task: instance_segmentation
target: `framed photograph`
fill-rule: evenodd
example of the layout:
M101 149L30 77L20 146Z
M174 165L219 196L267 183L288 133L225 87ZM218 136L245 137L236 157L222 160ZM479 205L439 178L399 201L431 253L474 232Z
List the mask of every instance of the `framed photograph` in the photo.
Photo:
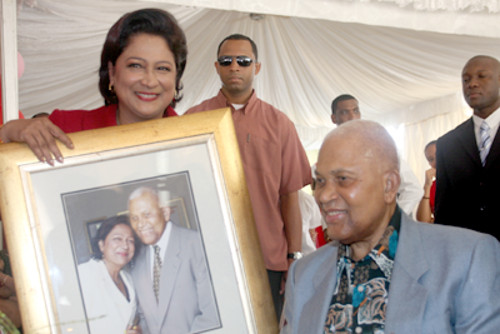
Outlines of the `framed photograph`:
M205 298L211 306L206 321L192 331L202 333L278 333L278 327L247 190L230 110L222 109L202 113L70 134L76 149L60 148L65 158L64 162L51 166L39 162L26 145L14 143L0 145L0 205L23 318L23 330L27 333L96 333L96 320L113 319L101 302L104 313L95 315L85 288L96 275L84 275L82 268L92 262L103 263L107 253L106 242L100 230L115 218L130 217L131 227L123 228L126 237L139 230L146 216L132 204L151 192L161 212L161 219L171 232L167 248L176 243L199 249L194 276L203 277ZM137 284L134 267L152 268L150 257L140 257L147 249L152 248L138 232L139 239L145 242L127 248L123 270L131 273L131 284ZM126 323L135 323L140 314L138 310ZM154 290L151 286L145 294L136 286L133 290L144 295ZM101 287L93 281L93 295ZM184 231L181 237L175 237L177 229ZM163 303L160 289L157 305ZM170 261L165 261L164 266L170 265Z
M158 194L160 206L163 210L168 210L168 220L179 226L198 231L198 221L196 213L188 170L182 172L123 183L90 189L79 190L61 195L73 248L78 265L87 261L95 255L92 244L103 221L113 216L128 215L127 203L129 194L138 187L147 187L155 190ZM102 202L108 204L103 211ZM189 204L186 209L186 202Z

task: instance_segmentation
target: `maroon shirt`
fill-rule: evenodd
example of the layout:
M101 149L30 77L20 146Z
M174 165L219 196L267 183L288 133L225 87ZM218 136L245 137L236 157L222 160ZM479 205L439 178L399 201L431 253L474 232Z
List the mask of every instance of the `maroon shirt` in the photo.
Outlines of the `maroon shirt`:
M293 123L288 119L286 115L271 105L259 99L254 92L243 109L235 110L220 91L218 95L188 110L185 114L230 107L235 128L254 216L264 258L267 269L278 271L286 271L288 267L287 254L288 246L280 209L280 196L295 192L311 182L311 172L308 160Z

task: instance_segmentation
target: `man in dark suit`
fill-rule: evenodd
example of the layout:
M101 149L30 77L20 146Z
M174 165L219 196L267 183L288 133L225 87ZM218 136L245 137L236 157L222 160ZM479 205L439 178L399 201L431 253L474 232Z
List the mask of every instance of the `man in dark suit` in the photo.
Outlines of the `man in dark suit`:
M475 56L467 62L462 72L462 82L464 98L473 110L473 116L453 130L438 139L436 157L437 163L435 213L435 223L459 226L491 234L500 240L500 135L498 130L500 121L500 62L495 58L488 56Z
M220 327L220 323L204 253L198 232L177 225L171 222L168 215L160 207L157 191L150 188L141 187L130 193L128 206L131 225L138 237L144 245L136 256L136 263L131 272L138 300L145 322L140 324L144 333L195 333Z

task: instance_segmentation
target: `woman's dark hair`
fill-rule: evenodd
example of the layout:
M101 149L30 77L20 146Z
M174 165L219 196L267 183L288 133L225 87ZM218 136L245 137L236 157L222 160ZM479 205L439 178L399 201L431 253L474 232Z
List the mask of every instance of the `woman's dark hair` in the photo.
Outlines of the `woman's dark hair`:
M424 152L425 152L429 146L434 145L437 143L437 140L433 140L429 142L425 145Z
M150 8L139 10L125 14L111 27L107 35L101 54L101 63L99 71L99 88L102 96L104 97L106 105L119 103L115 93L109 89L110 81L108 67L109 62L115 65L116 61L128 44L132 36L143 33L154 35L164 38L174 56L177 71L176 80L176 95L172 101L171 106L175 107L176 102L181 100L182 97L180 93L182 89L181 79L186 65L187 55L187 48L185 34L178 24L175 18L169 12L159 9Z
M93 257L96 259L102 259L103 255L99 247L99 240L104 242L109 233L113 230L114 227L121 224L129 226L133 232L135 249L134 258L138 251L141 244L138 238L135 234L132 228L127 215L117 215L109 218L103 221L99 227L96 234L91 243L93 252Z

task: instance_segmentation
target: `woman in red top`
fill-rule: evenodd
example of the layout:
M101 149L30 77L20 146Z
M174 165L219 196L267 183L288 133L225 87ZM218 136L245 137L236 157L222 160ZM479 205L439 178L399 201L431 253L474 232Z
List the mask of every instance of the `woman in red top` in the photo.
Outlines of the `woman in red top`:
M101 63L99 71L99 89L106 105L94 110L74 110L70 111L56 110L48 117L25 120L17 120L9 122L0 129L0 137L3 142L13 141L26 142L40 160L53 164L53 157L62 163L63 158L55 142L57 138L70 149L74 146L66 133L136 122L177 115L173 109L181 97L179 93L182 88L181 78L185 68L187 56L187 47L184 33L173 16L168 12L158 9L141 9L124 15L112 26L107 35L101 54Z
M433 140L426 145L424 151L425 156L431 168L427 169L425 173L424 195L420 202L417 210L416 217L418 221L433 223L434 221L434 208L436 184L435 180L436 172L436 142L437 141Z

